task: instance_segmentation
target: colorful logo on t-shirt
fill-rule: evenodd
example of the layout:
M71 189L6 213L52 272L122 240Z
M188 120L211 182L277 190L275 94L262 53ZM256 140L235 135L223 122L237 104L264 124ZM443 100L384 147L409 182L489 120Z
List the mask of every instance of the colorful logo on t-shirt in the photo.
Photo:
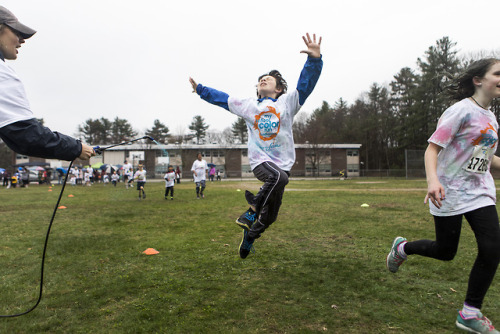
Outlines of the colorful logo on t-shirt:
M259 132L260 139L264 141L268 141L274 139L278 135L280 128L280 113L277 113L275 108L268 106L268 110L264 111L259 114L255 116L254 129L258 130Z
M487 146L494 147L494 146L498 140L498 135L493 126L489 123L488 122L488 127L485 129L480 131L481 135L472 142L474 146L480 145L481 146Z

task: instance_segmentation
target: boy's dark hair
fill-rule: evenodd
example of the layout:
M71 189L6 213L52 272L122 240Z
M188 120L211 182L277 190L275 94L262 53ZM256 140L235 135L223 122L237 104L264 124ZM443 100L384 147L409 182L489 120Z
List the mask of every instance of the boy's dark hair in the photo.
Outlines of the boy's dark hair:
M263 77L268 76L270 76L276 79L276 88L283 90L277 96L277 98L283 94L286 93L287 89L287 83L283 77L282 77L280 72L276 70L273 70L268 73L261 75L258 79L258 83ZM261 98L258 93L258 89L257 94L258 98Z
M475 86L473 82L473 78L476 77L483 78L484 76L495 63L500 62L500 59L492 58L485 58L473 62L461 73L457 76L456 76L448 87L446 87L446 95L452 100L461 100L465 98L470 97L475 93Z

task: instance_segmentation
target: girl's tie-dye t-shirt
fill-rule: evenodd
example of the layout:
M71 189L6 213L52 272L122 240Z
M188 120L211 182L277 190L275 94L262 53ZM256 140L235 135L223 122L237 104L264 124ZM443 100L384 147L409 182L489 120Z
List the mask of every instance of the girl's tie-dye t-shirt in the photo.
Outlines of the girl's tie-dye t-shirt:
M433 216L450 216L462 214L483 207L496 204L496 191L493 178L490 172L491 161L497 148L498 140L498 124L493 113L480 107L468 98L454 104L444 112L439 120L436 130L427 141L443 147L438 156L437 169L438 178L445 190L445 199L439 209L430 202L430 211Z

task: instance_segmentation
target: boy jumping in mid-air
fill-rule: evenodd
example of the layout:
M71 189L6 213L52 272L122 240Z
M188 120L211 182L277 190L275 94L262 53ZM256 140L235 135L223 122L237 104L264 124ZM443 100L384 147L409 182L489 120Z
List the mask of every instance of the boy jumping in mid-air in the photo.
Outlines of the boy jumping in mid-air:
M300 76L296 89L287 94L287 84L278 71L274 70L259 77L257 87L257 98L240 99L232 97L225 93L196 83L192 78L189 79L193 89L204 100L224 108L234 114L243 118L246 122L248 129L248 155L253 173L258 179L264 183L256 195L246 191L245 196L250 207L246 212L237 219L236 223L244 229L242 241L239 248L240 258L246 258L253 248L253 243L277 218L285 187L288 183L289 173L295 161L295 150L292 130L293 118L297 113L313 90L319 78L323 64L320 51L321 37L316 43L316 35L313 34L313 39L307 34L302 37L308 49L300 52L306 53L308 57Z

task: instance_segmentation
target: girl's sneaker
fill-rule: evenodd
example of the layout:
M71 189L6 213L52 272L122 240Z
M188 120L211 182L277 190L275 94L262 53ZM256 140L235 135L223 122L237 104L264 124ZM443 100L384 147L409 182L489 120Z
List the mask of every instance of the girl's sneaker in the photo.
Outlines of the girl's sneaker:
M456 322L456 326L461 329L469 332L476 333L500 334L500 332L496 330L489 319L484 316L479 312L476 318L468 319L464 319L461 312L459 310Z
M398 247L401 243L406 241L408 239L401 237L396 237L393 242L391 249L386 259L386 265L389 270L393 273L394 273L398 272L399 266L407 259L402 257L399 253L397 249Z

